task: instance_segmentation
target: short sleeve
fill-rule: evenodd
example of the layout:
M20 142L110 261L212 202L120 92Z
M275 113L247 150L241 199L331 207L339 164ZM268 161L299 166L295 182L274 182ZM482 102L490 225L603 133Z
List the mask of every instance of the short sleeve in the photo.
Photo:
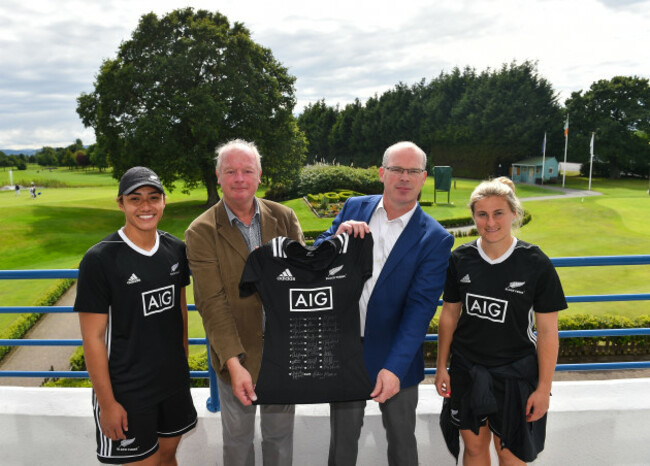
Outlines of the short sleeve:
M551 261L544 254L540 268L541 272L537 282L533 306L533 311L541 313L546 313L559 311L567 308L566 300L559 277Z
M181 241L182 247L181 261L182 267L181 286L185 287L190 284L190 272L185 243Z
M374 242L373 238L371 234L366 234L363 239L357 238L361 243L359 249L359 254L358 261L360 267L362 280L367 280L372 276L373 268L373 250Z
M446 278L443 295L443 302L456 303L461 301L461 297L459 287L458 288L457 272L454 257L453 252L449 260L449 265L447 269Z
M99 256L92 251L86 253L79 266L79 274L77 284L77 293L73 309L76 312L86 312L107 314L111 304L110 293L110 285L103 270Z

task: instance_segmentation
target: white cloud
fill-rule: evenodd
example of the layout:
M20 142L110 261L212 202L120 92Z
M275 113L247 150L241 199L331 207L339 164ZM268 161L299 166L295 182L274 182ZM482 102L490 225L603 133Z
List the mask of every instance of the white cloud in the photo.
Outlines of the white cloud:
M364 1L334 0L327 2L286 1L281 4L261 0L190 1L192 7L212 10L216 7L233 22L243 22L251 31L255 40L265 46L296 76L297 110L323 97L329 105L350 103L357 97L363 101L402 82L410 85L456 67L495 68L512 61L537 60L540 73L548 79L564 100L573 91L588 88L594 81L620 75L649 76L648 54L643 52L650 41L650 0L529 0L442 0ZM49 1L2 0L0 12L0 149L69 145L78 137L88 144L94 141L92 130L84 129L76 113L76 99L81 92L89 92L103 59L114 57L120 42L129 38L142 15L151 11L160 15L185 5L173 0L112 0L97 2L70 0Z

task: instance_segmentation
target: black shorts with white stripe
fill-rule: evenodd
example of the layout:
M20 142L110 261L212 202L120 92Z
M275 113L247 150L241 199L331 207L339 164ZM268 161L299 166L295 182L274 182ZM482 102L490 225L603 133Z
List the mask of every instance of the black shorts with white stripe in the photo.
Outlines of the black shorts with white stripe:
M159 446L158 441L159 437L174 437L182 435L195 427L197 422L197 414L192 399L190 389L187 388L163 400L155 405L138 410L131 409L127 412L128 430L125 434L127 439L114 441L103 435L98 421L101 414L96 398L93 392L93 403L96 428L97 450L97 458L101 463L112 464L124 464L143 460L156 453Z

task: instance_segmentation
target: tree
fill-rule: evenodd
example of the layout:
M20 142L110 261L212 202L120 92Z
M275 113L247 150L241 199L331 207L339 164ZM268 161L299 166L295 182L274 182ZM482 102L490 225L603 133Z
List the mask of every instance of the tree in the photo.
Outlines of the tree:
M90 162L89 158L84 150L80 150L75 153L75 160L78 167L85 168L90 164Z
M52 166L56 166L58 163L55 149L48 146L44 146L41 150L36 152L35 155L38 165L45 167Z
M647 136L650 132L650 89L649 80L645 78L616 76L610 80L600 80L593 83L588 91L573 92L571 96L566 102L566 108L570 116L570 133L568 150L572 160L588 163L590 158L589 146L592 132L595 132L595 172L602 170L612 178L619 178L622 172L643 176L647 175L650 158L650 147Z
M87 148L87 153L89 164L97 168L100 172L108 168L108 164L107 155L103 148L96 144L92 144Z
M337 119L338 113L338 109L326 105L324 99L322 99L313 104L308 104L298 118L298 124L308 141L308 155L310 162L325 161L331 160L331 149L329 145L329 135Z
M353 160L352 157L350 144L352 139L352 127L355 120L363 108L359 99L355 99L354 103L348 104L340 111L328 137L328 145L330 148L330 157L329 162L336 162L344 164L348 164Z
M557 95L548 81L539 75L535 62L505 64L499 69L477 73L473 68L454 69L449 73L442 73L428 83L422 80L411 87L401 82L381 95L369 98L363 106L358 100L339 111L328 137L330 160L365 167L379 164L385 148L400 140L412 140L430 154L429 164L453 165L455 175L481 178L495 174L500 163L504 167L519 159L540 155L544 131L548 132L547 155L559 155L562 145L561 134L554 135L552 129L563 121ZM326 108L325 103L321 101L308 109L308 114L300 119L309 121L315 109ZM320 134L305 124L310 147L314 144L313 137L320 138Z
M82 93L78 99L77 111L85 126L94 128L99 149L107 153L116 178L133 165L147 165L157 172L171 192L175 180L182 179L186 190L204 184L208 193L208 206L216 203L218 199L213 157L215 147L229 139L240 138L255 141L263 156L263 175L276 181L296 176L304 158L306 143L294 120L292 113L295 103L293 83L295 79L273 56L271 51L254 42L248 30L240 23L230 24L223 14L188 8L174 11L161 18L152 13L143 16L130 39L120 45L116 58L104 61L96 80L94 90L91 94Z

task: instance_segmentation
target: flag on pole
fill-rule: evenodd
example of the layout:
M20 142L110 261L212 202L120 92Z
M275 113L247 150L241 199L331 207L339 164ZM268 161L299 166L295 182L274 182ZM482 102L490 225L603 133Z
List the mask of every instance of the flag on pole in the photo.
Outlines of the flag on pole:
M592 174L593 169L594 149L594 144L595 132L592 132L592 135L590 143L590 162L589 181L588 188L589 192L591 190Z
M545 161L546 141L546 133L545 131L544 136L542 148L542 167L541 180L541 184L545 183L544 182L545 168Z
M566 137L568 136L569 128L569 117L567 114L567 116L564 127L564 136Z

